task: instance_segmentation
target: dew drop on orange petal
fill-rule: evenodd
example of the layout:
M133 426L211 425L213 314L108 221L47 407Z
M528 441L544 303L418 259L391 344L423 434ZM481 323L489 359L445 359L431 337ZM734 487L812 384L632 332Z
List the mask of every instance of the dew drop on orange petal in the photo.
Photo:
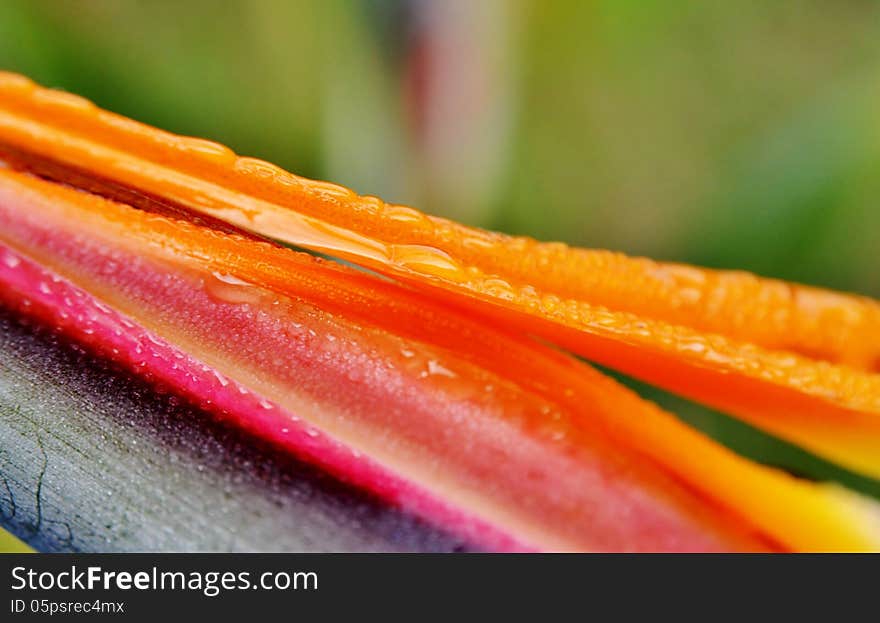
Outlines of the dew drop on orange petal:
M235 157L234 152L227 147L216 142L195 137L180 137L179 142L179 146L184 150L192 154L211 159L213 161L225 164L232 162Z
M391 256L392 262L399 266L421 273L456 281L463 280L464 272L458 263L448 254L440 249L425 245L403 244L391 245Z
M479 285L479 289L486 294L498 298L507 300L511 300L515 298L516 294L512 286L506 280L498 278L490 278L485 280Z
M424 376L444 376L450 378L454 378L458 376L455 373L435 360L432 359L427 362L426 368L423 373Z
M236 207L232 222L237 222L236 215L243 215L249 222L246 226L262 234L287 243L326 253L370 259L384 263L389 260L391 254L388 245L350 230L299 214L291 210L270 208L263 210L258 209L250 210Z
M525 285L520 288L519 293L520 298L533 298L538 296L536 290L533 286L529 285Z
M706 280L706 274L700 269L684 265L668 264L654 264L646 270L647 275L659 281L672 286L687 287L699 287L704 285Z
M408 223L417 223L428 220L426 216L414 209L405 206L391 205L387 205L383 211L384 216L391 220Z
M678 343L679 350L691 352L699 354L703 354L707 349L706 342L698 338L693 340L683 340Z
M492 240L485 236L475 235L469 235L462 238L461 241L465 248L477 250L485 250L490 248L495 244Z
M556 311L561 301L559 297L555 295L551 294L546 294L542 299L542 307L545 313L551 314Z
M346 201L355 196L353 191L340 185L329 182L317 180L308 180L307 185L308 189L325 198L330 199L334 199Z
M358 207L367 211L372 215L377 214L384 210L385 204L380 198L372 195L364 195L359 197Z
M272 179L286 172L276 165L260 159L248 157L238 157L235 161L234 168L236 171L264 179Z

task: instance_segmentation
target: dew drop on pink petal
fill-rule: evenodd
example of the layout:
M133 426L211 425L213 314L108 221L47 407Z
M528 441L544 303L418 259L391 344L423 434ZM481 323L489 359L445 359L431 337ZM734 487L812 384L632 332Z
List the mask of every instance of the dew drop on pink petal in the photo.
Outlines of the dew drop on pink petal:
M213 272L210 277L205 278L205 288L209 295L219 302L237 304L257 304L261 302L263 295L263 290L248 282L229 274Z

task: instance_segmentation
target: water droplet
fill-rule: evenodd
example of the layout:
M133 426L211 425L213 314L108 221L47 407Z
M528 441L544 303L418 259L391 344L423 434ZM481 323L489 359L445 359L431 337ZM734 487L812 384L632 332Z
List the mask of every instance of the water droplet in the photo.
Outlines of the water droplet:
M524 298L532 298L537 296L537 291L532 285L526 285L520 288L520 296Z
M450 378L455 378L457 375L452 371L442 365L438 362L434 360L429 360L427 363L427 374L432 375L449 377Z
M464 272L456 261L448 254L440 249L425 245L408 245L400 244L391 246L391 258L393 262L403 267L422 273L457 281L463 280Z
M461 241L465 247L482 250L492 247L494 243L488 237L477 235L469 236L463 237Z
M490 278L483 281L481 285L482 290L491 296L504 299L513 299L515 296L514 290L508 282L499 278Z
M405 206L393 205L389 205L385 207L384 214L386 217L392 220L401 222L412 223L420 222L426 220L426 216L414 209Z
M230 163L235 157L234 152L228 148L215 142L204 139L192 137L178 137L178 142L180 147L196 155L208 158L221 163Z
M16 256L10 253L7 253L4 258L4 262L9 268L13 268L17 267L20 263L20 259Z
M239 157L235 162L234 168L238 171L242 172L246 174L266 179L271 179L285 172L275 165L259 159L248 157Z
M215 377L221 385L221 386L225 387L229 385L229 380L217 371L216 370L212 370L212 372Z
M205 282L207 292L214 298L226 303L239 304L258 304L262 297L262 290L253 284L232 275L212 271L211 277L207 278Z
M701 341L690 341L686 342L679 342L679 349L687 351L697 353L704 353L707 347L705 343Z
M543 310L547 313L551 313L555 311L558 307L561 301L559 297L555 295L549 294L542 297L542 304Z
M326 197L344 200L350 200L354 195L353 191L340 185L329 182L317 180L309 180L309 186L310 190L317 191L317 193Z

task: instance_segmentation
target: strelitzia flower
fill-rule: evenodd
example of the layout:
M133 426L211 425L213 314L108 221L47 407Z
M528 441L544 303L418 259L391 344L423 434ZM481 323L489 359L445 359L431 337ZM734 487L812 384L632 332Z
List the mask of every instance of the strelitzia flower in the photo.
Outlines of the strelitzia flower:
M767 551L874 550L880 548L880 512L876 503L838 485L810 482L750 461L711 440L574 356L594 361L732 414L854 471L880 476L880 307L874 300L732 272L720 272L486 232L297 176L205 140L176 136L106 112L79 97L38 87L22 76L0 73L0 302L62 331L102 355L203 405L216 415L490 550L617 551Z

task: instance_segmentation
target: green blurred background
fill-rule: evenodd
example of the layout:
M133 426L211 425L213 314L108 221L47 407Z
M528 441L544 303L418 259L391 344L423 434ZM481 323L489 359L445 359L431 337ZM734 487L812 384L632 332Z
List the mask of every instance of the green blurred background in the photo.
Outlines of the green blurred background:
M612 0L580 1L515 0L229 1L0 0L0 67L25 73L39 82L81 94L110 109L170 130L219 140L241 153L269 159L299 174L336 181L367 193L489 228L669 259L734 268L879 296L880 282L875 260L880 231L880 3L871 0L707 1ZM880 485L853 478L740 424L645 387L639 388L722 440L759 459L818 477L835 477L877 494Z
M708 2L624 0L554 2L539 0L216 1L4 0L0 3L0 66L27 73L39 82L85 95L105 107L175 131L218 139L247 154L264 157L304 175L331 179L369 193L492 228L664 258L751 269L762 273L880 295L873 242L880 234L880 107L880 3L869 1Z

